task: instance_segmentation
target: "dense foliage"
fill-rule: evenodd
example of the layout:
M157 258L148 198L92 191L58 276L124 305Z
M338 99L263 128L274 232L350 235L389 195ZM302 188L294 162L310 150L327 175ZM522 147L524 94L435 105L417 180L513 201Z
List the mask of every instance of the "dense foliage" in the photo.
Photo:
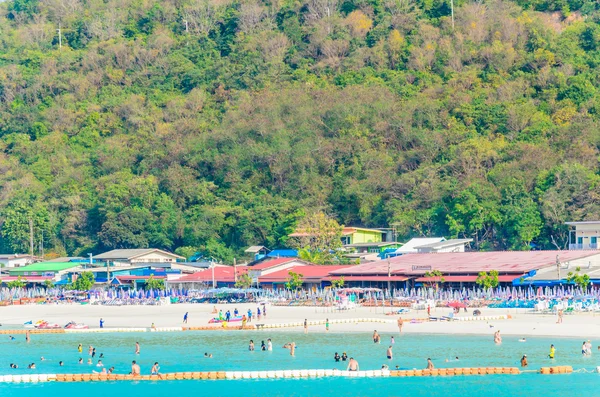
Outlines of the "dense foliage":
M321 210L335 217L340 224L384 227L395 223L401 238L422 235L473 237L475 249L529 249L532 242L543 248L564 248L568 237L563 221L600 218L599 148L600 144L600 48L599 3L592 0L454 0L454 29L448 0L287 0L277 2L241 0L11 0L0 5L0 250L28 252L29 219L33 222L37 248L43 238L46 251L55 255L97 253L105 249L149 246L184 252L200 251L231 262L248 245L282 246L303 215Z

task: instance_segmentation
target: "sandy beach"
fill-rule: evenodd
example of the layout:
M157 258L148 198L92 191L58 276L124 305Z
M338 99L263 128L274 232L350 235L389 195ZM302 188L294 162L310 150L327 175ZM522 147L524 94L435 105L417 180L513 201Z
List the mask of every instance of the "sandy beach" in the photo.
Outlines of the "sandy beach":
M63 325L70 321L82 322L93 328L99 326L99 319L104 318L105 328L120 327L150 327L153 322L158 327L182 326L183 313L189 312L188 326L205 326L212 317L213 305L193 304L179 304L159 306L101 306L72 304L74 305L23 305L0 307L0 323L4 329L21 327L25 321L36 321L41 319ZM531 313L524 309L492 309L482 308L482 315L487 316L510 314L512 318L507 320L452 322L432 322L410 323L410 319L427 317L425 310L411 312L402 316L405 321L403 333L462 334L492 335L498 329L504 335L523 336L527 337L542 336L600 338L600 314L588 313L579 313L564 316L564 323L556 324L556 316ZM390 308L359 307L351 310L337 311L332 308L312 307L285 307L268 305L267 310L267 317L253 323L282 323L309 320L368 318L377 318L395 321L400 315L385 315L384 311L389 312ZM335 324L330 327L330 332L371 332L375 329L381 332L398 332L397 327L394 323L353 323ZM256 305L250 304L219 304L216 309L233 311L237 307L241 314L251 308L256 311ZM432 316L448 315L450 308L436 308L432 310ZM325 326L309 326L309 332L325 332ZM303 332L302 327L280 329L287 332ZM461 312L460 316L468 315Z

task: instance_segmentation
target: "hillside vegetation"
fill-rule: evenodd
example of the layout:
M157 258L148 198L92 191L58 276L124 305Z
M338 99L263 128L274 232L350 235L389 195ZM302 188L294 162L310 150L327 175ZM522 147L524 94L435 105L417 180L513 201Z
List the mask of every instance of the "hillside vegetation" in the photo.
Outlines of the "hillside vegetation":
M0 5L0 251L29 251L29 218L34 222L36 251L43 238L46 254L82 254L115 248L152 246L187 254L199 250L229 262L248 245L283 246L289 232L305 214L322 209L343 224L384 227L394 223L402 236L437 235L475 238L473 249L517 249L566 247L566 220L600 219L600 3L592 0L454 0L454 28L449 0L255 0L13 0Z

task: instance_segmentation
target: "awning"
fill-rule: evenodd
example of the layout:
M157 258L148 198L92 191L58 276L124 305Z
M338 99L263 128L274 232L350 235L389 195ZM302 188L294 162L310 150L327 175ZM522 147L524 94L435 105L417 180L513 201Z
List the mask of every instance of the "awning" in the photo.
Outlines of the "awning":
M476 282L478 276L471 275L457 276L446 276L444 275L440 277L420 277L416 279L415 278L415 282L441 282L442 277L445 282ZM524 276L524 274L514 274L512 275L498 275L498 282L511 282Z
M325 281L339 280L342 277L344 278L344 281L380 281L384 282L389 281L399 281L401 282L410 279L410 277L400 276L362 276L354 275L352 276L328 276L322 279Z

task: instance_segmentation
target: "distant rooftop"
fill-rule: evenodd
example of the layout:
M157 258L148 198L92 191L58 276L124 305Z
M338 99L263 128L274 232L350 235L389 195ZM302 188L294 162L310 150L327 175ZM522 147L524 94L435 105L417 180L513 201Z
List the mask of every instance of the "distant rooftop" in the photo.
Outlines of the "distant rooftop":
M593 224L600 224L600 220L597 220L593 221L579 221L565 222L566 225L576 225Z
M28 272L37 272L52 271L56 272L61 271L72 268L79 267L80 264L72 262L40 262L29 265L12 269L9 271Z
M122 259L134 259L137 257L149 254L154 252L158 252L178 258L185 259L185 258L176 254L165 251L159 249L151 248L146 248L142 249L117 249L113 250L97 255L92 258L97 259L113 260Z
M456 245L463 245L467 243L469 243L473 241L473 239L469 238L467 239L451 239L422 245L416 246L414 247L419 249L424 248L440 249Z
M398 248L395 252L400 254L409 253L413 253L417 252L416 248L430 244L446 241L444 237L433 237L431 238L413 238L403 245L402 247Z

